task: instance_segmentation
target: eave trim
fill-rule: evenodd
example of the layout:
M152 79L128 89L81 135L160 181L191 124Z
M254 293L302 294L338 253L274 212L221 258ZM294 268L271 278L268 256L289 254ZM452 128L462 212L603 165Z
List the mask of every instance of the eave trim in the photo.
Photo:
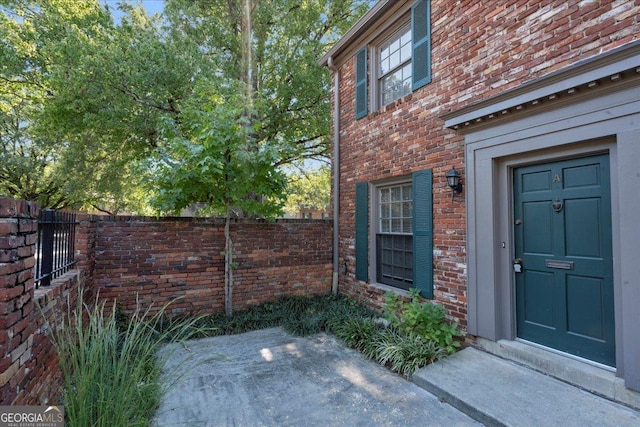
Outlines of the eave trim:
M579 93L584 93L595 88L620 82L623 78L640 77L640 41L636 41L589 59L577 63L479 102L464 107L441 116L445 123L445 127L463 132L467 128L480 123L485 124L495 119L507 117L512 113L518 112L530 107L536 107L543 103L558 102Z

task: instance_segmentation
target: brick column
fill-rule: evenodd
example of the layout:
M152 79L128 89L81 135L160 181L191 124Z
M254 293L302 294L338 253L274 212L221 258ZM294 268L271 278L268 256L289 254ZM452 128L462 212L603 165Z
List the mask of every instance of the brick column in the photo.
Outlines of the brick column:
M34 252L37 239L37 220L39 209L36 203L0 197L0 397L1 405L8 405L14 403L22 393L21 387L22 381L29 372L28 363L31 358L31 350L36 324L31 321L35 306L34 301L34 287L33 268L35 263Z
M85 301L94 301L94 279L97 225L94 215L78 213L76 217L78 223L75 234L75 252L74 256L77 263L75 268L81 272L81 283L84 290L84 295Z

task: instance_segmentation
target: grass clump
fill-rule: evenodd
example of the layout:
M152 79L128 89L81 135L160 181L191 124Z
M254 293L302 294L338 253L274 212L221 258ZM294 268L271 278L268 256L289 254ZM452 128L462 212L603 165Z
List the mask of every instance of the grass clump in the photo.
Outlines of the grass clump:
M372 310L345 297L328 295L321 295L310 297L292 296L283 298L277 301L237 311L231 316L227 316L223 313L199 319L198 325L206 329L210 335L216 335L235 334L272 327L281 327L293 335L305 336L321 332L331 332L335 327L351 317L364 316L372 317L376 315Z
M194 326L200 319L186 320L167 325L164 319L166 306L151 316L149 312L137 312L127 321L123 320L122 312L114 305L113 309L105 309L104 301L90 306L82 302L83 294L80 289L76 307L69 310L60 327L53 331L52 339L59 358L63 381L63 399L67 426L148 426L164 392L160 379L162 363L157 356L159 348L166 342L190 338L199 329Z

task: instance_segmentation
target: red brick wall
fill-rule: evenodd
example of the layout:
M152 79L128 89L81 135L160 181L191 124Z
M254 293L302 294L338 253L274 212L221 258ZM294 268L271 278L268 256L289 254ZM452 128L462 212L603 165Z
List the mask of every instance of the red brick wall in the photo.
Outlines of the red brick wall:
M359 120L354 120L354 57L349 58L340 67L340 258L347 263L347 273L340 276L341 291L377 306L383 304L382 289L354 280L354 229L355 183L409 175L412 171L433 168L435 299L447 307L451 316L466 326L466 234L464 192L452 203L450 190L446 184L445 174L453 165L461 172L466 192L463 137L445 128L439 116L585 59L635 40L640 32L640 1L547 1L432 0L432 82L413 93Z
M127 311L135 310L137 302L145 310L151 305L157 309L172 301L169 312L174 314L185 313L219 313L224 311L224 224L221 220L185 218L103 217L97 216L90 221L81 220L81 228L94 225L96 238L94 243L95 263L93 274L94 290L100 293L100 298L110 300L117 299ZM325 220L283 220L273 223L250 221L234 222L230 228L235 248L235 260L233 301L234 310L274 300L285 295L309 295L330 292L332 268L332 222Z
M220 313L224 311L224 269L222 252L224 248L224 224L220 220L184 218L109 217L86 215L78 215L79 224L76 230L76 269L52 281L52 286L35 290L33 272L37 226L38 208L36 204L0 197L0 404L59 404L59 366L49 335L50 328L57 327L68 307L68 302L75 306L79 281L84 286L86 299L91 302L96 294L103 300L120 302L125 310L135 310L138 303L143 310L153 307L157 309L173 300L168 313ZM233 223L231 229L236 255L234 310L270 301L285 295L310 295L330 292L332 269L332 222L327 220L284 220L274 223L243 221Z
M74 304L77 293L76 273L72 272L53 280L51 286L45 289L35 290L32 272L34 264L34 247L37 237L37 226L38 208L36 204L0 197L0 405L11 405L58 404L58 386L59 372L57 359L49 338L49 328L61 319L61 313L66 312L66 304L69 299Z

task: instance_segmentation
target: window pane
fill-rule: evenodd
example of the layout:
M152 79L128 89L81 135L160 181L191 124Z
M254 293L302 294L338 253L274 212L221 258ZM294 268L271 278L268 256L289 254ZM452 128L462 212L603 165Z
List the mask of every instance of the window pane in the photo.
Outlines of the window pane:
M389 47L387 47L380 50L380 56L381 60L384 60L388 58L390 53L390 51Z
M401 187L393 187L391 190L391 201L400 201L401 199Z
M389 62L390 68L394 68L400 65L401 61L400 58L400 54L399 50L393 51L389 58Z
M405 233L412 233L412 218L408 218L403 220L402 232Z
M391 217L394 218L400 218L402 217L401 213L401 205L397 203L395 203L390 205L391 209Z
M391 222L391 228L390 232L394 233L398 233L402 232L401 221L400 219L392 219Z
M401 62L404 62L410 59L411 59L411 44L407 44L402 47L400 52Z
M381 189L380 192L380 198L382 203L388 203L390 200L390 189L386 188L387 189Z
M381 218L386 219L384 218L389 218L391 215L391 206L388 204L384 204L382 205L381 206Z
M412 185L407 185L402 187L403 196L403 200L412 200Z
M381 80L381 100L383 106L411 92L411 64L410 64L390 74Z
M411 39L411 33L412 32L408 31L403 34L402 35L400 39L400 43L403 47L409 45L410 45Z
M377 238L378 255L377 278L379 282L405 289L409 289L413 284L413 269L412 236L402 235L378 235Z
M379 71L381 76L382 75L387 74L391 69L388 57L387 58L381 59L380 64Z
M412 216L412 203L410 202L405 202L401 204L402 208L402 217L404 218L408 218Z

